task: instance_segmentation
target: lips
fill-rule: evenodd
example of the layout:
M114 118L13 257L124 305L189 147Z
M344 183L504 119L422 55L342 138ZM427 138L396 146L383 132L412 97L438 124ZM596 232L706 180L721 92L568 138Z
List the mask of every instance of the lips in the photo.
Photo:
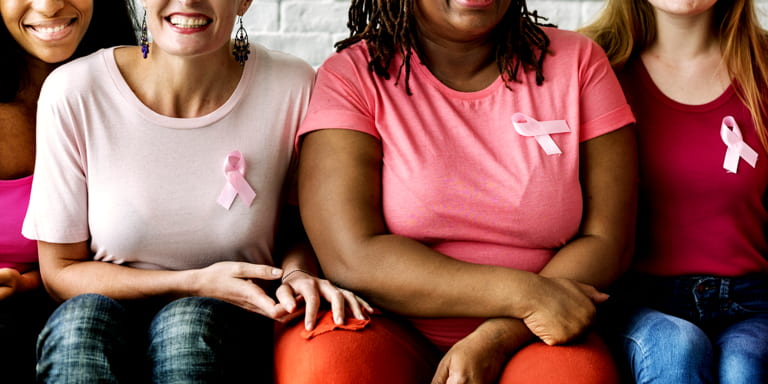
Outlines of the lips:
M51 41L60 40L68 36L72 30L71 26L76 22L77 18L43 22L27 24L25 26L30 32L38 38L45 41Z
M494 0L455 0L456 3L467 8L486 8L494 4Z
M171 25L177 29L184 30L198 30L206 28L212 21L211 19L203 15L173 14L165 18Z

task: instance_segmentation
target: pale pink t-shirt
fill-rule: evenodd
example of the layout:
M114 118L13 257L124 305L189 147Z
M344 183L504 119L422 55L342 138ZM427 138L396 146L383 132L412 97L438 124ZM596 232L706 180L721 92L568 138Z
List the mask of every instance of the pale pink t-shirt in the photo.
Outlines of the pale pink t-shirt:
M415 239L451 257L473 263L489 264L537 272L545 266L557 250L577 234L582 216L582 197L579 179L579 143L620 128L635 121L617 80L602 50L588 39L576 33L546 28L553 52L544 61L544 84L536 87L534 73L521 74L522 83L510 82L508 90L501 78L479 92L458 92L442 84L415 58L410 78L411 97L404 92L404 77L396 84L400 57L391 64L391 80L383 79L368 70L368 53L364 44L360 43L332 56L321 67L308 113L299 134L321 129L336 128L356 130L370 134L380 140L383 148L383 212L388 228L393 233ZM538 121L565 120L571 132L550 135L563 154L547 155L534 137L520 135L514 128L512 118L514 113L522 113ZM473 330L483 319L412 319L413 323L438 346L450 345Z
M37 243L22 236L21 231L22 223L27 210L33 177L32 175L23 178L10 180L0 180L0 227L0 268L13 268L21 272L29 270L37 261Z
M141 103L124 80L115 63L112 49L106 49L58 68L46 80L39 99L36 170L29 210L23 229L25 237L56 243L71 243L89 240L94 259L148 269L179 270L204 267L218 261L231 260L271 264L276 223L287 173L294 159L293 142L297 128L305 113L314 79L314 70L302 60L252 44L252 50L237 88L223 105L209 114L198 118L173 118L158 114ZM229 210L219 205L217 199L226 182L224 164L228 154L238 149L246 160L245 177L257 194L250 207L238 196Z

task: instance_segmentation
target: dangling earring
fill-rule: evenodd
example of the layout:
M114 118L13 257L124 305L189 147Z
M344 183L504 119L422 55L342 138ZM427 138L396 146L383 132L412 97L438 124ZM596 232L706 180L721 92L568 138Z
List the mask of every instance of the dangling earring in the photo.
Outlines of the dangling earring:
M243 25L242 16L239 16L239 27L236 32L233 46L232 53L236 60L240 65L244 65L248 58L249 52L249 44L247 32Z
M148 33L147 30L147 13L145 8L144 15L141 27L141 34L140 38L141 42L141 49L143 58L146 59L149 53Z

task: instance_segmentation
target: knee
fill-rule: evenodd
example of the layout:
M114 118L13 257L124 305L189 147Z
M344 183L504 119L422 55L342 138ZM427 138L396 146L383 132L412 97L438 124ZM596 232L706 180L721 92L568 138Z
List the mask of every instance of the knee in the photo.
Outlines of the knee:
M631 369L638 381L652 380L658 378L665 378L666 382L685 382L685 378L698 377L704 380L710 377L713 363L713 346L705 333L695 325L683 319L659 313L652 317L647 317L625 336L624 349Z
M759 322L754 321L743 324L738 324L728 329L719 337L717 345L719 357L720 377L722 383L742 382L749 377L749 382L765 382L768 377L768 321Z
M61 304L51 316L40 335L40 344L50 339L55 339L60 342L75 342L92 341L98 338L97 335L103 337L109 335L111 330L115 329L113 325L116 318L121 317L125 309L116 301L103 295L91 294L83 294L70 299Z
M303 326L301 322L283 329L277 340L275 351L275 382L279 384L295 384L316 383L319 377L323 378L323 382L344 383L388 383L415 384L429 382L436 366L426 348L417 340L410 338L409 332L383 317L375 317L361 330L334 330L307 338L303 333ZM330 316L324 316L319 323L331 323Z
M176 347L181 347L180 343L188 342L209 341L220 333L211 330L216 324L215 317L216 307L224 303L215 299L200 297L188 297L173 301L161 309L154 317L149 329L150 343L154 346L170 342Z

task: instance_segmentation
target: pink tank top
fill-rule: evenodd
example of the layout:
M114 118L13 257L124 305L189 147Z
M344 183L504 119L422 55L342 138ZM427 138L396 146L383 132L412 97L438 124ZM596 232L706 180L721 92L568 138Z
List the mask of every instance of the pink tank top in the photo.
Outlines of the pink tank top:
M36 241L24 238L21 233L22 223L26 214L33 177L32 175L23 178L10 180L0 180L0 268L13 268L23 272L31 269L38 260Z

